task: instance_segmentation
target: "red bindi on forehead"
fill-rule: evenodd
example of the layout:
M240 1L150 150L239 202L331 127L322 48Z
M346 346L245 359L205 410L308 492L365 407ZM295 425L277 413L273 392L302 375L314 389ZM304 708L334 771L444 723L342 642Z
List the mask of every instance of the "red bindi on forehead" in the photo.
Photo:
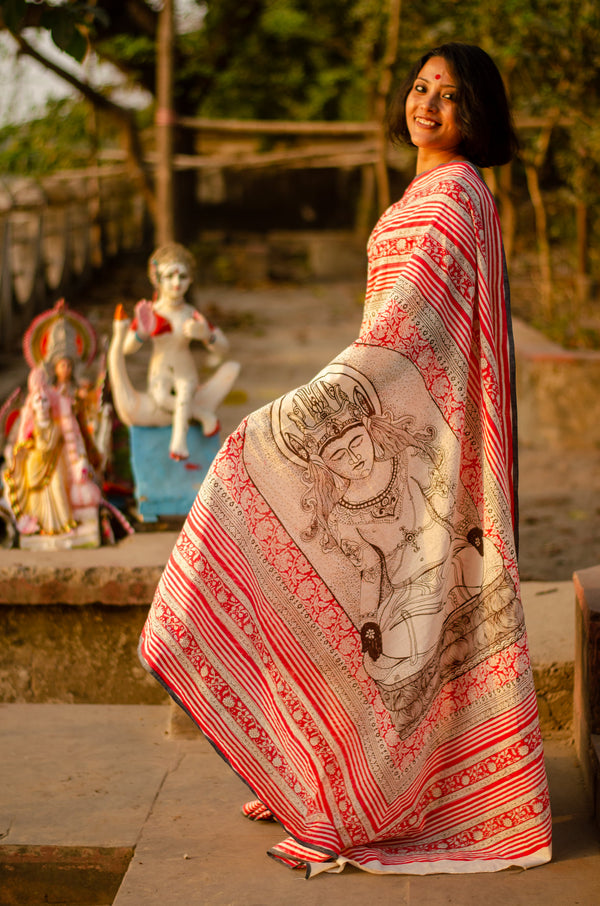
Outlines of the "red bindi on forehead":
M437 80L441 79L441 75L440 74L436 74L435 77L436 81Z

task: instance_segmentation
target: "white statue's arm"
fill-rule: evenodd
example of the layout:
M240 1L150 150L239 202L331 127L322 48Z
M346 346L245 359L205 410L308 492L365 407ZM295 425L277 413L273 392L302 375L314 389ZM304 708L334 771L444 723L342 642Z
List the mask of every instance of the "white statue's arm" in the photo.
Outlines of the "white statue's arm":
M229 343L222 331L218 327L214 327L208 340L207 347L210 351L215 353L220 356L222 356L229 351Z
M123 346L123 351L126 356L139 350L143 344L153 333L156 328L157 319L151 302L147 300L140 300L134 308L137 321L137 328L128 330Z
M196 340L205 344L209 341L211 330L209 323L199 312L194 312L193 316L186 320L183 325L183 332L186 337L191 340Z
M221 356L227 352L229 348L229 344L222 331L218 328L211 325L205 317L196 311L193 316L186 321L183 326L184 335L189 338L202 342L209 351L216 353Z

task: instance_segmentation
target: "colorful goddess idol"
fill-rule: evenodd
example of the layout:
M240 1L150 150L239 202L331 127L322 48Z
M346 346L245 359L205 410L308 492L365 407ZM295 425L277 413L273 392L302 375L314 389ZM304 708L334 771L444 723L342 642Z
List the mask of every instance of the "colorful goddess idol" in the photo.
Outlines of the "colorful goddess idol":
M493 198L477 168L508 162L516 144L501 77L488 55L472 45L447 44L421 57L399 91L390 130L417 148L417 174L401 198L382 214L368 243L369 268L363 320L356 340L308 383L249 416L225 442L200 490L157 589L140 644L141 658L255 794L241 809L248 819L277 821L283 828L269 855L310 875L351 865L375 873L485 872L539 866L551 858L551 815L536 701L520 596L516 541L515 428L510 311L499 221Z
M83 377L83 369L91 367L96 349L96 334L86 318L69 309L61 299L54 308L37 316L24 336L23 347L26 360L30 367L27 396L13 427L13 440L5 452L6 464L3 475L5 495L14 517L21 547L31 549L52 549L97 546L101 543L99 513L102 496L100 487L102 475L110 450L110 407L102 402L100 385L93 392L91 379ZM86 387L86 405L82 404L80 383Z

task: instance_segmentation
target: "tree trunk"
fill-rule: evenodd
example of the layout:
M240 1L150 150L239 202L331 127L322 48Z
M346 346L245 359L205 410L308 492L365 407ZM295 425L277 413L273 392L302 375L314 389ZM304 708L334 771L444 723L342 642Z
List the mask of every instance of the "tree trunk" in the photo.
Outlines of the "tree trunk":
M499 188L498 191L501 208L501 220L505 253L507 264L508 265L512 259L514 247L517 221L512 191L512 176L513 174L512 163L508 163L500 169L500 173L498 183Z
M547 216L539 181L539 173L546 157L553 127L558 118L558 113L555 118L550 118L539 135L532 155L524 159L525 171L529 193L534 210L538 251L538 257L541 281L540 292L543 313L546 318L550 319L552 315L552 272L550 243L548 237Z
M390 205L390 193L387 166L387 137L384 124L386 111L392 80L392 71L396 60L401 9L401 0L388 0L388 17L385 48L375 104L375 117L380 126L378 138L379 152L375 168L379 213Z
M588 271L588 210L587 206L583 200L578 199L576 203L576 219L577 253L576 279L578 299L579 303L584 305L589 301L590 289L590 283Z
M157 65L156 112L155 119L157 162L155 175L157 215L156 226L156 245L161 246L175 240L173 174L173 134L174 122L173 99L173 53L174 31L174 0L164 0L162 9L159 14L157 37Z
M525 170L530 198L534 209L540 274L540 294L544 316L550 318L551 314L552 286L552 278L550 244L548 238L546 212L540 187L538 171L532 164L526 164Z

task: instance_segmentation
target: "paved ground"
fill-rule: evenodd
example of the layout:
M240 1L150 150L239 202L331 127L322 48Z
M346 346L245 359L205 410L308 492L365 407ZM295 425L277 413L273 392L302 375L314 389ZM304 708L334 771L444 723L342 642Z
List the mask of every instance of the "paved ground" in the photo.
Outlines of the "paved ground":
M589 804L570 742L562 735L545 740L554 819L554 861L536 870L472 876L378 877L347 868L341 875L322 875L308 881L266 857L266 850L285 836L277 824L255 825L243 818L238 809L247 796L245 787L202 737L173 738L169 734L169 706L1 705L0 710L0 744L3 754L3 791L0 812L0 833L6 834L0 854L0 904L34 906L46 902L84 906L210 906L337 906L355 904L418 906L481 906L520 906L592 906L600 901L600 840L589 814ZM118 876L135 850L120 887Z
M0 787L0 905L33 906L46 902L74 906L225 906L357 904L369 899L374 906L387 903L470 906L504 906L505 902L534 906L592 906L600 901L600 839L569 733L548 733L545 744L554 818L555 857L551 864L529 872L513 871L490 875L380 878L349 869L341 875L320 876L307 882L299 872L291 872L266 857L266 850L284 835L276 825L254 825L242 818L238 808L247 796L245 787L177 708L168 706L0 704L0 747L4 780ZM572 583L525 583L523 596L533 665L556 664L573 658L574 643ZM146 557L165 559L175 536L137 536L135 562L143 565ZM84 552L90 566L106 555L104 550Z

